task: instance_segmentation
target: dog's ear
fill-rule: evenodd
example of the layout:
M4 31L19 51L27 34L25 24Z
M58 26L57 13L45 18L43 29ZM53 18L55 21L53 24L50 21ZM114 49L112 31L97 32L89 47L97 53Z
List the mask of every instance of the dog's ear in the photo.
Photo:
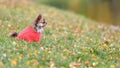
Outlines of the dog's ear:
M35 20L35 22L39 22L40 19L42 19L42 15L40 13Z
M42 15L40 13L35 19L33 23L33 26L37 26L37 25L40 20L41 18L42 20Z

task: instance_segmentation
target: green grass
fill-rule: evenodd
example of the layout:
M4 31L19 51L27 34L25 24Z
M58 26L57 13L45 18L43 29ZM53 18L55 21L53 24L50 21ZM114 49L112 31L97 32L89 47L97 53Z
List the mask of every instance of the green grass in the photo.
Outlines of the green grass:
M84 68L88 67L99 68L116 68L120 67L120 32L116 30L110 29L112 28L108 25L103 24L99 24L86 18L82 16L78 16L78 15L71 12L65 11L60 10L52 7L50 7L43 5L39 5L35 3L27 2L23 0L19 1L14 4L10 4L10 2L8 2L0 3L0 68L51 68L55 67L58 68L73 68L74 66L77 68ZM15 30L19 32L21 30L26 26L30 24L39 13L43 14L48 24L47 25L44 29L44 33L43 31L41 38L41 41L37 43L33 42L29 43L24 41L18 41L13 38L11 38L7 36L10 32Z

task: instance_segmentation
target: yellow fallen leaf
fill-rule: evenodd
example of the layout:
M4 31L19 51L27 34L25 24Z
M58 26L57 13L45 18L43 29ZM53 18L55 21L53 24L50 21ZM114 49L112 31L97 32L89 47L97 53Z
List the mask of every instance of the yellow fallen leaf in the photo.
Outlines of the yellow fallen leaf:
M29 47L26 45L22 48L27 49Z
M84 62L89 68L91 66L89 60L87 60Z
M0 67L4 65L3 62L0 62Z
M50 51L47 49L45 49L44 52L47 53Z
M103 44L104 48L107 48L105 49L110 48L105 44Z
M110 68L115 68L115 65L110 65Z
M18 58L17 60L17 58L13 58L12 60L11 58L11 64L16 65L17 63Z
M19 54L19 58L22 59L23 55L24 54Z
M34 65L38 65L39 63L37 59L33 59L32 61Z
M26 60L26 64L29 65L30 63L29 59L27 62Z
M40 53L36 50L34 52L35 57L36 56Z

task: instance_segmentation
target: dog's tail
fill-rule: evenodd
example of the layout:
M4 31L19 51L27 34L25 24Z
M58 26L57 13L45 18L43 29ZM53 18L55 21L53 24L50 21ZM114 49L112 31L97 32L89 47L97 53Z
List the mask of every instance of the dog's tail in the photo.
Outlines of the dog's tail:
M11 32L11 34L10 32L8 36L11 37L17 37L18 33L16 32Z

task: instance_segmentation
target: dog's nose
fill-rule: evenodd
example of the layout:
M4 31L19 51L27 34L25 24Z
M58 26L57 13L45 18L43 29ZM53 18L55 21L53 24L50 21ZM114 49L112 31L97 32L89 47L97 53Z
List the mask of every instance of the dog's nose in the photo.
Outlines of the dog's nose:
M41 26L37 27L40 29L41 29Z

